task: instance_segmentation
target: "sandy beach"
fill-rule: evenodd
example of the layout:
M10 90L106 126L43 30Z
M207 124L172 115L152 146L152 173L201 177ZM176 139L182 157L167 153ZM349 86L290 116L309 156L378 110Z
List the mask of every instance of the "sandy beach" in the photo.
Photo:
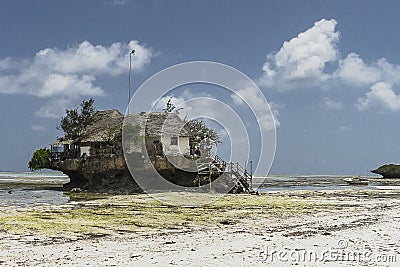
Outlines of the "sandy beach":
M145 195L94 197L90 199L77 198L66 205L58 205L8 211L4 210L0 216L0 264L6 266L52 266L59 265L82 266L276 266L397 266L400 259L400 192L392 190L353 190L349 191L281 191L257 196L241 195L227 196L213 204L202 207L178 207L166 206ZM136 212L141 221L133 221L132 213L120 213L124 210ZM86 216L93 211L97 211L102 220ZM69 217L72 222L65 222L68 213L77 215Z

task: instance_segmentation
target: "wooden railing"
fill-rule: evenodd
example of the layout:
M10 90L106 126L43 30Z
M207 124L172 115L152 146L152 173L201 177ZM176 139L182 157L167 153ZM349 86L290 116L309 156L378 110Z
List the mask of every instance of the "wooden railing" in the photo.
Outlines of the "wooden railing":
M79 159L81 158L80 151L79 149L75 149L71 150L67 150L62 152L55 151L51 151L51 161L60 161L68 159ZM105 156L116 154L122 154L123 152L124 151L118 149L112 148L107 148L105 149L93 149L90 151L90 156ZM89 156L89 155L85 155L88 156Z
M223 168L219 168L222 172L226 171L226 167L228 166L228 168L227 172L230 176L238 185L242 186L245 191L249 193L253 193L254 191L252 188L252 163L250 160L250 164L251 168L250 173L247 172L247 168L243 168L238 162L234 163L234 162L227 163L227 162L217 155L210 152L210 155L212 162L208 164L210 164L210 172L211 170L211 165L213 165L217 167L223 166Z

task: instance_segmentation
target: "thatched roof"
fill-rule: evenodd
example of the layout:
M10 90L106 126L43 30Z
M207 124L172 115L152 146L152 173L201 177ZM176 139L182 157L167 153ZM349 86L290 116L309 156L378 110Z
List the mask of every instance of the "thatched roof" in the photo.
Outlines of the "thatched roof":
M63 137L56 140L50 145L60 145L76 143L93 142L102 142L112 140L118 133L122 126L123 122L123 116L118 110L114 109L115 110L110 110L98 111L94 114L93 119L94 123L88 127L82 137L78 140L74 140Z
M68 139L64 138L66 137L63 137L59 138L55 141L49 144L55 146L62 145L71 144L72 142L72 140Z
M136 125L140 127L140 136L154 137L158 137L162 135L175 136L190 136L190 132L182 119L180 119L178 115L174 113L156 112L140 112L142 113L132 114L128 115L125 120L125 125Z
M122 126L123 122L123 115L119 111L114 109L114 110L97 111L93 117L94 123L90 126L87 129L80 141L81 142L100 142L113 140L120 130Z
M142 113L128 115L125 120L125 124L140 126L140 136L157 137L162 135L177 136L190 136L190 132L178 115L173 113L157 112L145 113L147 112L140 112ZM63 138L59 138L50 145L56 145L71 144L75 142L83 143L88 142L106 142L114 139L123 125L124 116L119 111L114 109L114 110L97 111L94 115L94 123L88 127L82 138L78 140L74 140Z

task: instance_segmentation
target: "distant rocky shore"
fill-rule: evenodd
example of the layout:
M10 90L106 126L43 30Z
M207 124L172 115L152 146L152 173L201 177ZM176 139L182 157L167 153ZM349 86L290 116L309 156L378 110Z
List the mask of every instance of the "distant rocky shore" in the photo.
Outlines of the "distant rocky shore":
M400 178L400 165L392 164L389 164L381 166L380 167L374 170L371 170L372 173L378 174L383 176L383 178Z

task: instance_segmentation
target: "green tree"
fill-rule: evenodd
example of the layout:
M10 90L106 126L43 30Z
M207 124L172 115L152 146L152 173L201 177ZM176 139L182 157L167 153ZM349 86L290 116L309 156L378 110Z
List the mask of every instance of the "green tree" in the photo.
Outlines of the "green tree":
M83 100L79 107L76 107L72 109L66 109L66 115L62 118L58 129L65 133L65 137L70 139L75 140L81 137L87 128L94 123L93 115L95 114L96 110L94 106L94 99L90 98L92 99L87 100Z
M166 113L170 113L175 112L177 114L179 114L179 111L183 109L183 107L181 108L176 109L176 107L172 102L172 98L171 96L166 104L166 108L165 108L162 110Z
M206 125L204 121L198 119L194 119L186 122L186 125L189 130L192 137L192 144L206 150L211 150L211 149L213 145L218 146L221 142L220 138L217 132Z
M36 150L33 155L31 160L29 161L28 166L32 171L37 170L39 170L45 168L49 165L51 153L49 149L45 148L41 148L41 149Z

